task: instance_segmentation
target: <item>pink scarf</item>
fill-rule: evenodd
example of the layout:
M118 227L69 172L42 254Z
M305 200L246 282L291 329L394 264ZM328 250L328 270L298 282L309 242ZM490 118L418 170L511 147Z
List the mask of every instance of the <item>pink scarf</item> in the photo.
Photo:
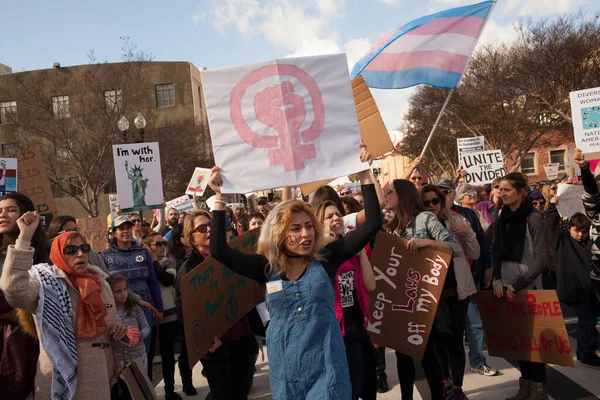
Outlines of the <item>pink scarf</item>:
M336 316L340 325L343 337L345 334L345 326L344 322L343 309L341 305L341 293L339 283L339 275L350 271L354 271L354 287L356 291L360 308L364 317L363 323L366 329L368 323L370 322L370 307L368 294L364 284L360 262L360 257L356 255L341 265L337 270L334 288L336 296L335 307Z

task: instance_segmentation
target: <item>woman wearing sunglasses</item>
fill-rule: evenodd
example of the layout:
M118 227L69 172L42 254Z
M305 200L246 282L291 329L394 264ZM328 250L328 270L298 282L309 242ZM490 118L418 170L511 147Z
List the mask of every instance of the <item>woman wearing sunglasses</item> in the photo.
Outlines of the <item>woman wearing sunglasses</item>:
M463 254L455 253L448 270L442 291L436 322L439 326L442 320L448 329L444 333L440 332L433 338L437 353L440 359L444 375L444 387L446 393L453 393L453 399L462 400L466 399L462 389L466 361L464 343L465 327L469 302L469 296L477 292L470 267L469 260L477 260L480 256L480 247L475 233L466 219L451 209L453 204L447 203L446 197L439 188L433 185L425 185L419 191L425 210L436 215L439 221L453 234L461 249Z
M63 232L53 241L50 256L51 264L33 264L35 250L30 246L39 225L41 217L35 212L26 212L17 220L19 235L15 245L9 245L0 285L11 305L35 314L35 323L40 339L40 355L36 377L36 398L50 399L61 398L102 399L110 398L110 384L114 376L114 345L127 345L122 340L127 336L127 327L119 322L116 315L114 299L110 287L106 281L107 275L95 266L89 265L90 247L83 236L75 232Z
M159 283L157 279L151 255L146 249L133 240L133 223L125 216L117 216L112 223L112 234L111 247L100 254L112 276L118 274L122 275L129 281L129 289L138 295L145 301L153 305L154 309L144 311L151 330L156 320L157 324L162 318L163 306ZM143 341L149 351L152 334ZM149 368L153 361L149 359Z
M257 345L252 333L248 319L245 315L237 322L220 338L213 338L213 348L201 360L212 396L215 400L230 399L246 399L249 391L252 373L251 368L254 362L254 356ZM183 236L184 244L193 250L177 272L176 289L178 313L183 332L183 314L180 289L180 282L183 276L200 264L208 257L210 252L209 241L211 234L211 214L207 211L202 210L191 213L189 218L185 221ZM182 368L182 362L187 366L187 349L183 348L179 360L179 367ZM184 392L187 394L184 382Z
M161 355L163 376L165 381L165 399L169 400L182 398L178 394L174 393L175 351L175 343L178 331L177 316L175 305L174 288L174 283L176 275L176 260L166 256L167 242L159 233L155 232L148 228L142 228L140 232L142 236L142 242L151 255L155 271L160 287L164 310L163 319L155 330L158 334L160 355ZM154 358L155 340L156 335L154 334L151 342L149 355L151 360ZM150 379L152 380L152 368L148 369ZM185 376L185 371L180 371L183 381Z
M4 294L0 289L0 340L4 343L0 348L0 386L2 390L2 396L12 399L26 399L35 389L35 375L39 352L39 345L32 315L22 310L15 310L6 300ZM5 261L8 246L14 245L20 233L17 221L24 213L36 210L33 202L23 194L16 192L11 192L0 198L0 275ZM49 262L49 249L48 242L40 225L33 236L31 245L35 250L33 257L34 263Z
M392 182L386 196L388 203L387 208L394 212L392 220L386 224L387 232L408 240L407 247L411 252L416 253L419 248L428 247L452 253L454 258L464 253L453 237L433 213L426 212L418 192L414 184L407 180L399 179ZM442 369L435 354L433 345L438 327L437 323L434 326L423 357L422 364L433 400L444 400ZM413 396L413 390L415 379L415 368L412 358L396 351L398 376L403 400L411 400Z

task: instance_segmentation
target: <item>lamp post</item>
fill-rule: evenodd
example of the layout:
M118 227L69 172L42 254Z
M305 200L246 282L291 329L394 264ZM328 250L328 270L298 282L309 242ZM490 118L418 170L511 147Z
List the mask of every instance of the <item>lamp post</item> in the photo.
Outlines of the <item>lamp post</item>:
M134 124L137 129L141 139L135 142L139 143L144 142L144 138L145 128L147 123L145 118L139 110L134 120ZM127 144L127 135L129 130L130 124L129 120L123 115L117 122L117 127L121 132L123 136L123 141Z

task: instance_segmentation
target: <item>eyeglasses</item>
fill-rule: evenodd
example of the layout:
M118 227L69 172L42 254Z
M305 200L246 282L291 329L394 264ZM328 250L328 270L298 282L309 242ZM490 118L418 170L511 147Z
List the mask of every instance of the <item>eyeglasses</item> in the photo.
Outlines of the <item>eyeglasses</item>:
M91 246L88 244L83 244L79 246L73 245L64 246L63 250L63 254L66 255L74 255L78 253L78 251L80 251L85 254L88 254L91 250Z
M137 223L141 223L141 219L130 219L130 222L134 223L133 224Z
M124 223L124 224L121 225L116 227L117 230L121 231L126 230L131 230L133 225Z
M439 198L435 198L431 200L427 200L423 201L423 205L426 207L428 207L431 205L438 205L441 203L441 199Z
M155 243L154 242L153 246L158 247L167 247L168 243L167 241L159 241Z
M206 223L208 224L202 224L195 228L192 233L201 233L203 234L207 232L210 227L210 223Z

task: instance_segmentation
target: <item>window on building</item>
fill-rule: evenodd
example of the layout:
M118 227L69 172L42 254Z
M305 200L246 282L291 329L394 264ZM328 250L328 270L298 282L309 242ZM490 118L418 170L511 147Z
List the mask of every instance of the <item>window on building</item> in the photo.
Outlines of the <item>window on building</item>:
M5 124L13 122L17 116L17 101L7 101L5 102L0 102L0 123Z
M156 106L158 107L175 106L174 89L174 84L170 83L168 84L161 84L155 86L156 96Z
M521 172L524 174L533 174L536 172L535 163L535 154L534 152L530 152L525 155L522 159L521 164Z
M18 144L14 143L10 143L6 144L2 144L2 154L3 156L7 156L17 154L21 152L20 147Z
M70 112L69 95L63 95L61 96L56 96L52 98L52 102L54 118L59 119L66 118L70 117Z
M564 171L565 167L565 150L563 149L561 150L551 150L550 153L550 163L558 163L559 165L559 171Z
M106 110L110 112L117 111L115 112L120 112L122 108L122 94L120 89L116 90L109 90L104 92L105 100Z

